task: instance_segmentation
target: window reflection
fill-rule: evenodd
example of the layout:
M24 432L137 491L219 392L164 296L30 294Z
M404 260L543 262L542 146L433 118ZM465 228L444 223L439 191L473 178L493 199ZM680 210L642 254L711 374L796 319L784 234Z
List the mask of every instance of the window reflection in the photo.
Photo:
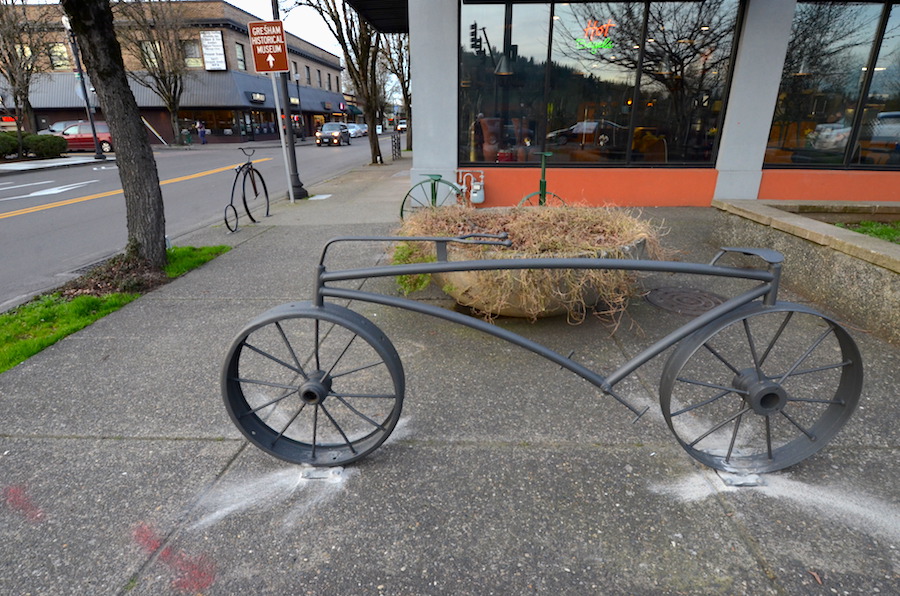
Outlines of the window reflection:
M603 164L691 163L712 165L722 115L723 97L729 70L738 0L708 0L704 2L594 2L584 3L463 5L461 22L460 163L538 161L540 151L553 151L552 163Z
M860 150L853 156L855 161L862 164L888 166L900 166L900 6L895 5L892 9L874 67L870 75L870 84L865 104L859 140Z
M864 120L871 122L889 102L889 77L871 77L871 92L862 115L857 113L861 96L868 79L868 63L885 7L882 3L840 2L798 2L792 26L792 36L789 44L765 159L765 164L810 166L829 165L843 165L852 161L873 163L872 154L877 150L872 141L871 127L867 131L859 125ZM896 60L896 42L885 39L889 54L893 52ZM855 130L863 130L855 135L859 142L851 145ZM895 69L892 80L898 81ZM893 27L896 36L897 25L895 20ZM895 99L899 89L893 91Z

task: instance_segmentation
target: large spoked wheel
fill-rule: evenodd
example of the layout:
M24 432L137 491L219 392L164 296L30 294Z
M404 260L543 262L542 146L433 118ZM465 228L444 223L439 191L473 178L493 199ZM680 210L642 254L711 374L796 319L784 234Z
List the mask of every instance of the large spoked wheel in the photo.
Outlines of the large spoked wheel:
M660 387L660 403L666 422L684 449L697 460L719 470L742 473L761 473L779 470L797 463L819 451L837 434L851 416L859 401L863 380L861 356L855 343L843 327L820 313L797 304L779 303L772 307L756 304L745 307L709 324L684 340L671 355L664 369Z
M554 207L565 206L566 204L564 200L553 192L546 192L542 201L540 192L535 192L526 196L519 202L519 206L547 206Z
M464 193L455 185L442 179L430 179L416 184L407 193L401 205L401 218L404 218L422 208L431 208L446 205L455 205L459 203L464 203Z
M251 221L258 223L251 213L251 208L264 209L264 216L269 217L269 198L267 188L261 175L256 169L248 169L245 173L243 179L243 191L242 195L244 207L247 214Z
M236 209L233 204L230 204L225 207L224 217L224 221L226 226L230 232L236 232L238 228L238 214Z
M401 362L392 344L375 325L357 313L336 305L313 306L309 303L288 303L272 309L248 325L237 337L228 354L222 374L223 398L231 419L250 442L270 454L289 462L317 466L338 466L356 461L378 448L393 430L399 418L405 389L405 379Z

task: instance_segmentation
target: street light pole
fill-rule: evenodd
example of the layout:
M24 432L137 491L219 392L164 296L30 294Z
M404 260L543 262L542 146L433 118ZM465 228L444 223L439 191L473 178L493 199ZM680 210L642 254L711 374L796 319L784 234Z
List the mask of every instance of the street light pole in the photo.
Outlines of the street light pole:
M87 92L77 41L68 18L65 14L62 18L63 25L68 34L71 48L76 66L76 76L80 82L81 93L90 125L94 142L95 150L94 158L98 160L105 160L106 157L101 150L99 140L97 136L96 128Z
M290 119L290 102L287 76L287 72L281 72L278 77L280 83L278 88L284 108L284 123L286 138L286 143L288 150L289 172L289 177L295 198L306 198L310 195L299 179L292 123ZM280 20L280 12L278 0L272 0L272 8L274 20Z

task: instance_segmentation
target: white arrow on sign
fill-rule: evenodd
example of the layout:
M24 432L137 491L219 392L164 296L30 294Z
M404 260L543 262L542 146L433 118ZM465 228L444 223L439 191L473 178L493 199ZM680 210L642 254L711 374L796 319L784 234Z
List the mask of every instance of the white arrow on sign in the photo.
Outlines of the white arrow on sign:
M274 57L270 54L269 54L266 59L269 65L269 68L273 68L274 63L275 61Z
M88 180L90 181L85 181L51 188L38 190L26 195L14 196L0 199L0 202L26 198L42 196L62 193L82 187L92 183L99 182L96 180Z

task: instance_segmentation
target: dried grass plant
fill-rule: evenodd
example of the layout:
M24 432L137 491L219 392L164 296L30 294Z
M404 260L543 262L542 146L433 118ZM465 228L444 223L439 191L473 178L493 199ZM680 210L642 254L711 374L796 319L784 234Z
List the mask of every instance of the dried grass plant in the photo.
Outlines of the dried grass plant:
M462 207L453 206L421 210L406 218L398 232L401 236L454 236L475 233L507 233L512 244L509 248L481 245L449 244L450 261L485 259L524 258L636 258L637 247L642 247L648 256L655 258L660 254L659 228L624 209L587 207L525 207L476 210ZM565 313L570 322L580 322L591 308L600 316L613 318L624 310L637 288L635 274L628 271L582 269L528 269L524 270L475 271L433 275L434 281L460 304L472 308L489 319L498 315L524 317L532 320ZM426 262L434 260L434 246L427 243L402 243L395 253L395 262ZM398 280L400 287L406 291L427 286L428 278Z

